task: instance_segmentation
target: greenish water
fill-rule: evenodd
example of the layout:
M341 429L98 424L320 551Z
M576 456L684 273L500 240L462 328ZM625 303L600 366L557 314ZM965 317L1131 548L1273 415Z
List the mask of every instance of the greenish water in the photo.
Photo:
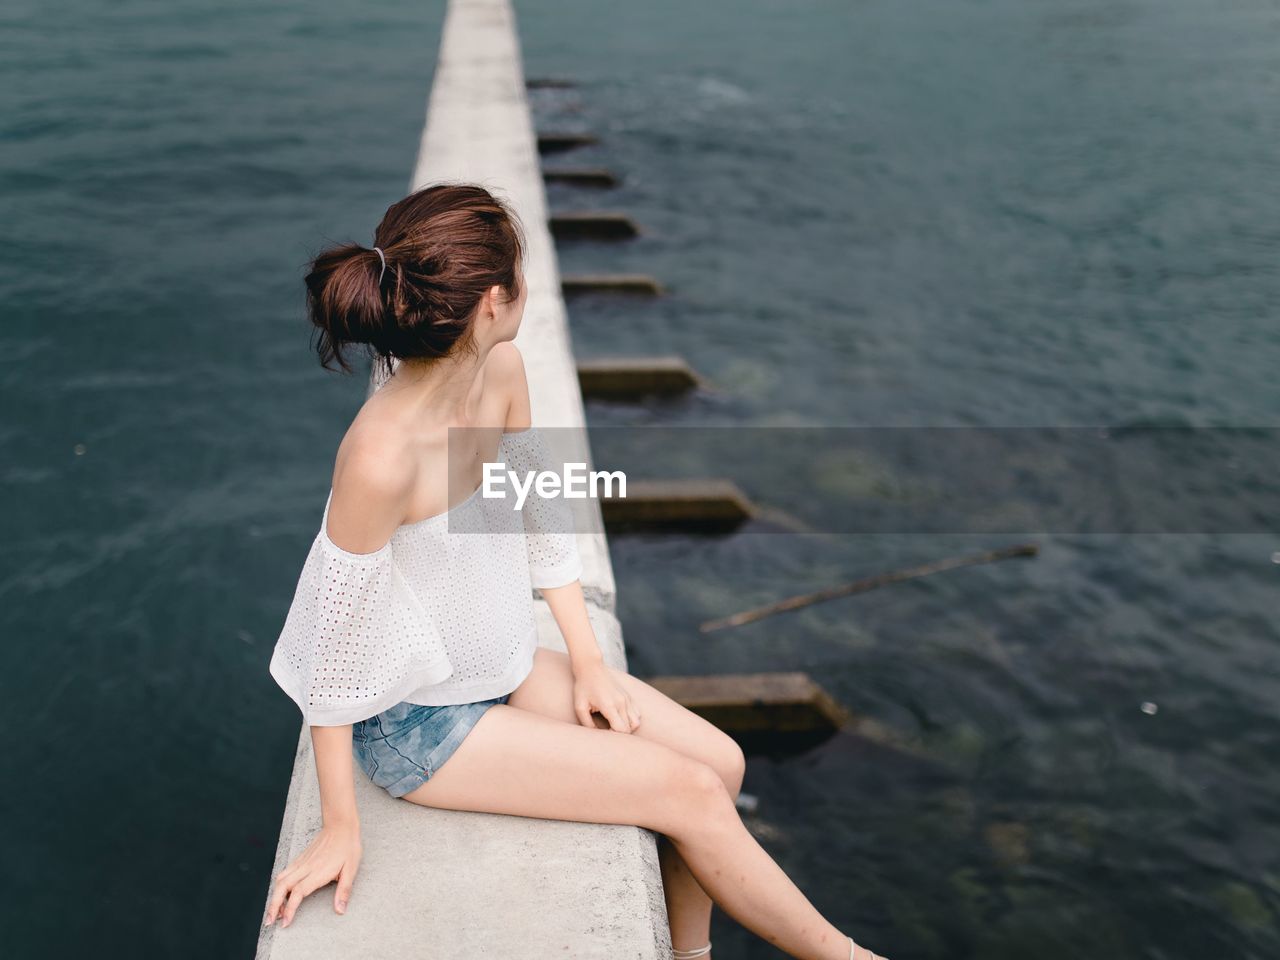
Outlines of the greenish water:
M439 40L438 4L63 3L14 1L0 13L0 231L0 317L5 560L0 561L3 707L12 737L0 805L4 815L6 956L247 956L255 940L297 733L297 712L265 670L328 481L334 448L363 396L364 378L339 379L316 368L301 311L303 262L326 239L366 239L383 208L406 190ZM626 246L562 245L561 268L647 271L672 290L661 302L574 299L569 312L580 354L680 352L718 387L690 404L590 409L592 424L1078 425L1167 421L1193 426L1276 425L1280 358L1280 9L1248 0L753 3L517 5L528 74L573 76L580 88L532 96L541 125L592 129L604 143L563 160L610 165L625 181L609 195L551 189L553 208L605 205L630 212L647 232ZM790 761L752 760L745 789L761 798L755 831L824 913L895 958L1261 958L1280 954L1280 660L1275 536L1043 536L1041 556L895 587L720 634L698 635L698 621L821 585L1002 542L1010 538L853 536L820 541L749 535L718 539L618 537L612 545L632 669L640 675L799 668L912 744L912 755L841 738ZM713 933L719 957L778 954L722 918Z

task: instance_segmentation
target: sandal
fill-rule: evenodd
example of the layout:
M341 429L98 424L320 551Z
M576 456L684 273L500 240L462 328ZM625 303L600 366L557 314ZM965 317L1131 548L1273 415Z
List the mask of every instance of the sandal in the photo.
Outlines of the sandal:
M862 948L869 954L867 960L887 960L887 959L865 948ZM850 960L856 960L855 953L857 946L851 937L849 937L850 943Z
M703 957L711 951L711 943L709 942L702 947L688 950L673 949L673 954L674 960L696 960L696 958Z

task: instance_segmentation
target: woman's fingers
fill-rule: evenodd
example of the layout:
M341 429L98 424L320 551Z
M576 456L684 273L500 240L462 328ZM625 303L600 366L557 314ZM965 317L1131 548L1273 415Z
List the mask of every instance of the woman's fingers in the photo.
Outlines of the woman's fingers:
M592 700L576 701L574 706L575 714L581 725L593 728L597 726L592 717L593 709L602 715L611 730L627 733L634 731L640 723L640 713L633 700L627 694L613 701L601 700L598 706L593 706Z
M283 909L282 918L282 927L288 927L292 921L293 917L305 895L301 880L292 889Z
M617 702L616 708L619 715L625 723L624 731L629 733L634 731L638 725L637 712L636 708L630 697L624 694Z
M625 714L625 705L620 704L615 702L610 704L602 711L609 722L611 728L615 731L626 733L630 732L630 724L629 719Z
M288 868L276 876L275 887L268 908L266 919L267 926L274 923L279 916L281 908L291 889L291 879L292 869Z
M345 864L339 876L336 889L334 906L337 914L344 914L351 895L356 869L355 865Z
M334 907L338 913L345 913L361 857L361 848L357 836L345 830L323 827L299 857L276 877L264 922L268 926L280 919L282 928L290 925L302 901L316 890L336 880Z
M264 917L264 926L268 926L273 923L279 907L279 903L282 898L281 888L279 878L277 878L274 884Z
M267 924L274 923L280 916L280 912L287 898L303 875L307 874L310 858L311 848L309 847L275 877L275 890L270 903L267 919Z
M289 926L298 908L305 897L328 883L331 878L324 878L322 874L311 872L300 879L293 889L289 897L285 908L284 927Z

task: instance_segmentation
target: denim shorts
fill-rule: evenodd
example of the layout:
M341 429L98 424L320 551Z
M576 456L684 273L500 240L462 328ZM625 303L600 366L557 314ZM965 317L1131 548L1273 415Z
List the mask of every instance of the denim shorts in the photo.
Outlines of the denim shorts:
M394 797L402 797L428 780L455 751L480 718L490 707L508 701L510 693L495 698L469 703L442 705L423 705L401 702L376 715L353 724L353 750L356 760L373 782Z

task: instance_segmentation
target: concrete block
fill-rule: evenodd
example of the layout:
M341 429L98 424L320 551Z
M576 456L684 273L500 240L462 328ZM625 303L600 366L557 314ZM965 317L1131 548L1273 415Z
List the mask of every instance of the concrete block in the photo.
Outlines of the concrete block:
M625 497L619 496L616 489L613 496L601 498L605 521L611 529L634 531L648 529L674 529L694 532L723 533L732 531L756 515L758 509L731 480L716 478L700 478L653 480L628 479Z
M581 187L604 188L616 187L619 183L618 177L607 169L594 167L588 168L578 168L556 167L558 168L543 168L544 181L548 183L559 182Z
M594 275L571 275L562 278L562 288L565 294L573 294L603 292L650 296L656 296L663 292L661 285L653 277L642 274L596 274Z
M539 151L543 153L551 153L564 152L581 146L594 145L599 141L595 136L587 133L573 132L543 132L538 135L537 144Z
M672 397L687 393L701 386L701 380L682 358L677 356L597 358L578 362L579 385L585 398L591 399L605 399L617 401L636 400L651 396Z
M576 82L569 78L551 77L531 77L526 79L526 89L564 89L576 87Z
M588 239L609 241L614 240L628 239L639 235L639 229L631 217L623 213L614 211L577 211L555 213L550 219L551 232L556 238L570 240Z

